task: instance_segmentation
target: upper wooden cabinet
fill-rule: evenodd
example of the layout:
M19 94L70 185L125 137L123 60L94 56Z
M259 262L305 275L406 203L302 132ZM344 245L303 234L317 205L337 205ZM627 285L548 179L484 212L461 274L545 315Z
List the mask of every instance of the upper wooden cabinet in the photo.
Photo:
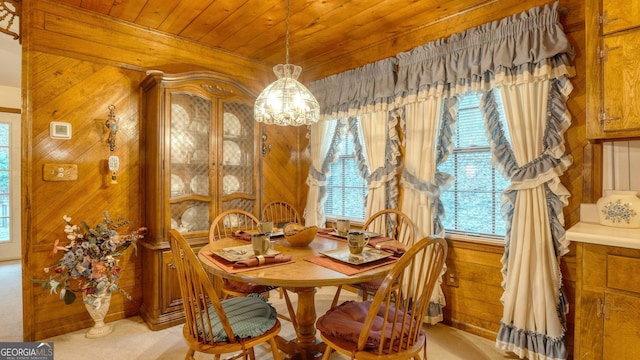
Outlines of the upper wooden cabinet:
M637 106L640 96L640 0L589 0L586 7L586 29L588 118L587 123L587 139L608 139L640 137L640 111Z
M194 72L172 75L152 71L141 84L141 159L144 219L148 233L141 245L143 266L143 302L139 313L152 329L160 329L183 322L183 313L168 241L168 229L174 228L181 232L194 248L208 242L208 233L211 222L220 212L229 209L242 209L258 215L260 207L260 187L259 125L253 119L253 102L256 97L239 83L222 75L210 72Z
M640 2L635 0L602 0L602 9L600 21L602 25L602 34L610 34L616 32L633 28L640 26Z
M144 139L145 200L147 219L151 238L157 241L165 241L169 228L175 228L184 234L187 239L207 236L211 220L224 210L238 208L257 214L259 209L259 157L257 151L259 128L253 117L253 96L239 84L220 75L208 72L193 72L176 75L168 75L161 73L152 73L143 81Z

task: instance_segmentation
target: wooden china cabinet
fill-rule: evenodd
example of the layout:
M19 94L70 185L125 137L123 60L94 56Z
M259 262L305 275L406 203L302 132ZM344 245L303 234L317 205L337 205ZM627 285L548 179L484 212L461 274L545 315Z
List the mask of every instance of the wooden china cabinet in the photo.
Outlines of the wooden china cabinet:
M255 96L243 85L225 76L210 72L194 72L171 75L153 71L141 84L141 155L142 181L144 193L144 223L148 228L148 234L141 245L143 268L143 302L139 312L151 329L157 330L183 322L182 302L168 241L168 229L174 228L181 232L196 251L208 242L208 231L212 220L223 210L238 208L257 214L260 207L259 180L260 165L259 146L259 127L253 119L253 103Z

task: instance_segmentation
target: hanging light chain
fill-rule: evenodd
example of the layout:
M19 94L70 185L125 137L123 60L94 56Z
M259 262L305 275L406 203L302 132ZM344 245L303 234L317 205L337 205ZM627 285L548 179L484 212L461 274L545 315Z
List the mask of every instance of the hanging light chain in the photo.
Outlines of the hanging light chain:
M289 64L289 29L290 21L289 23L290 9L290 4L289 0L286 0L286 16L285 23L286 27L285 36L285 43L286 53L285 64Z

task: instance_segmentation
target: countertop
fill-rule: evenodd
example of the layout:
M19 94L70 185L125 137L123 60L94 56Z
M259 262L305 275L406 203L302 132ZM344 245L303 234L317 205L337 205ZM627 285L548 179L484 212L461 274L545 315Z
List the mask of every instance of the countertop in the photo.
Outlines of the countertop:
M598 219L595 204L581 204L581 221L567 230L566 235L567 239L572 241L620 247L635 249L640 249L640 228L633 229L613 227L600 225Z

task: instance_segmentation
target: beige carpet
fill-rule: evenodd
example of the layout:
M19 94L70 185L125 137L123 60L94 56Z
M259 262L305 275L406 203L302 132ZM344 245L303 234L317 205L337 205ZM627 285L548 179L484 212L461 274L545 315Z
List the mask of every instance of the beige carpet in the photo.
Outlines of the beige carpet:
M84 335L88 329L69 333L43 340L54 343L54 351L55 359L68 360L83 359L102 360L121 359L126 360L183 359L187 349L183 339L181 325L159 331L151 331L138 316L109 323L113 328L113 332L105 337L96 339L87 339ZM426 326L428 337L427 358L439 360L469 360L516 359L516 357L495 349L494 342L444 325ZM0 342L22 341L22 327L20 313L15 308L21 308L21 299L3 291L2 302L0 306L3 323L0 334ZM6 289L16 289L12 294L19 294L20 284L20 262L0 263L0 281ZM316 295L316 303L318 316L327 310L335 290L334 286L319 289ZM286 313L284 301L280 299L277 292L272 292L270 300L279 312ZM271 352L267 345L256 348L257 359L272 359ZM282 321L282 336L289 339L294 337L294 332L290 322ZM355 294L343 291L342 300L355 299ZM211 359L214 357L196 353L196 359ZM334 353L331 359L347 359L341 355ZM295 300L294 294L291 300Z

